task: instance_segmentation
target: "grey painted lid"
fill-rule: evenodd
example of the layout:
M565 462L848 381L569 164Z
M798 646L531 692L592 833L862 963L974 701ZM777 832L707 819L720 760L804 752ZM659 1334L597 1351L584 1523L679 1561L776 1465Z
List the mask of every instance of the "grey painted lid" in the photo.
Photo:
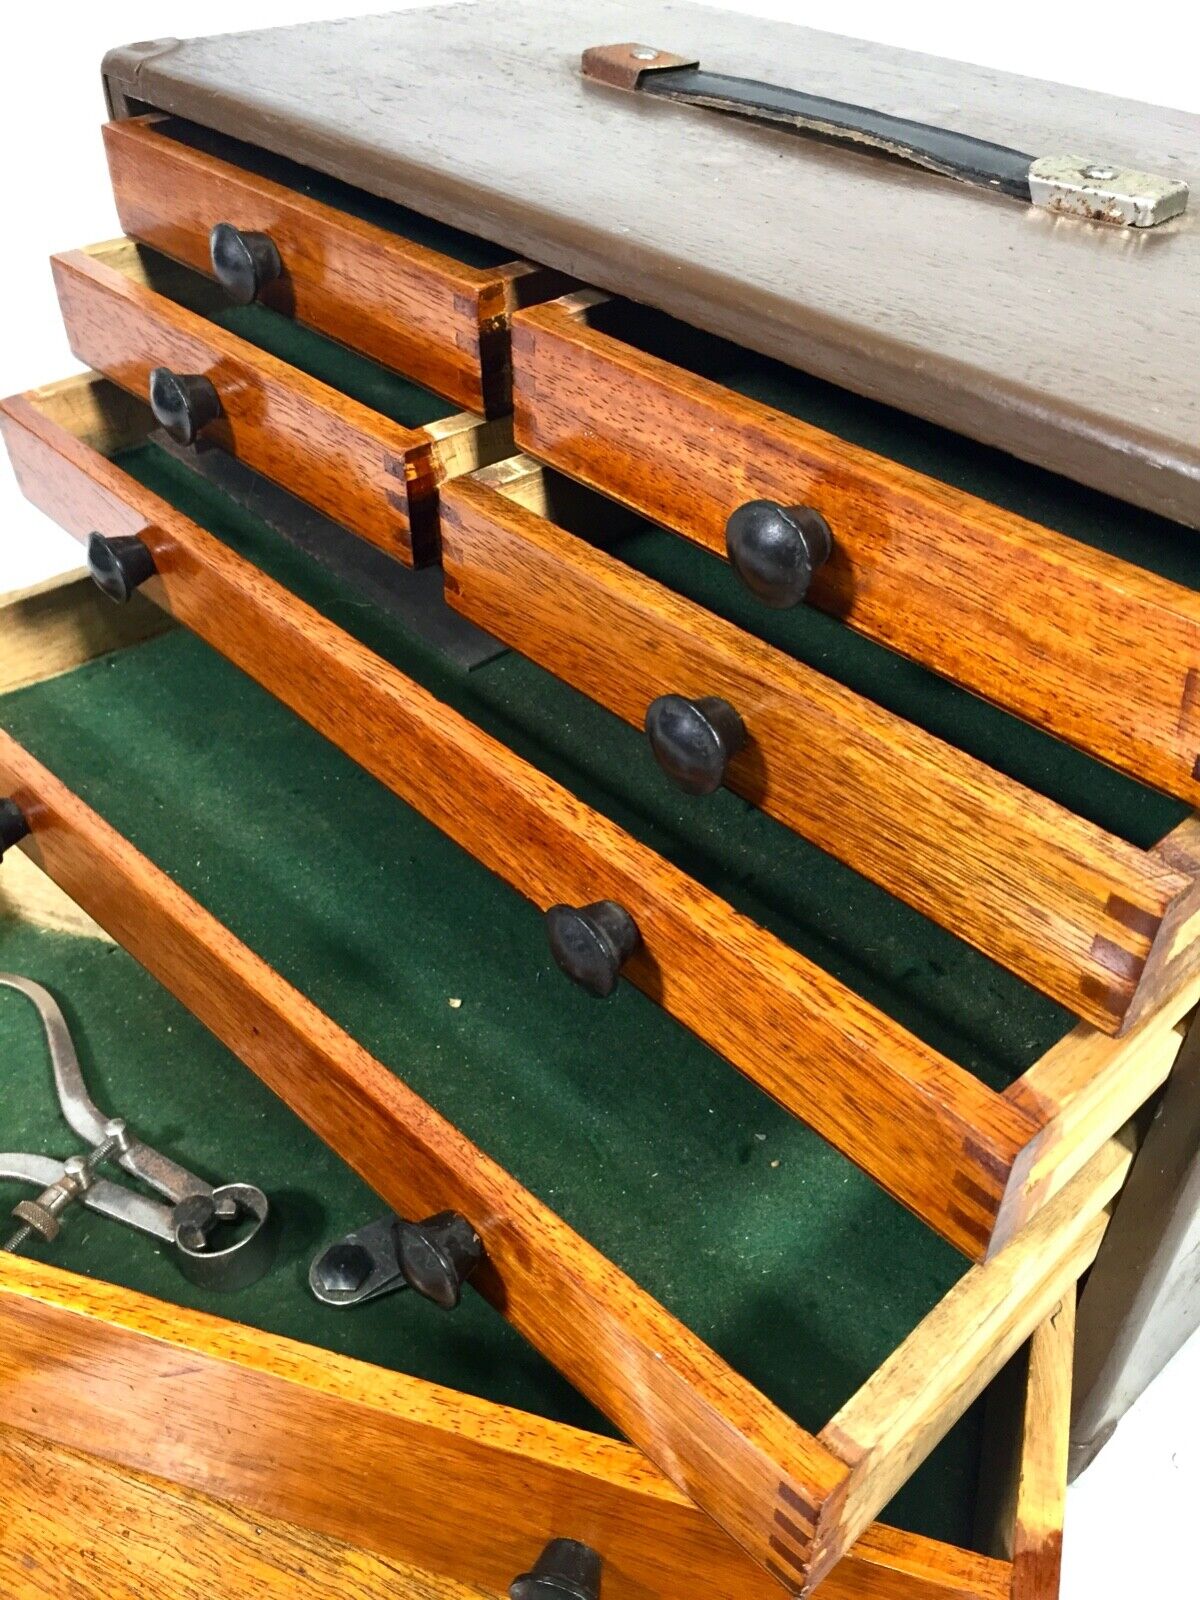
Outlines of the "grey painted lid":
M772 22L658 0L487 0L482 2L188 41L162 40L110 52L104 70L116 115L156 106L251 141L815 373L1195 526L1200 524L1200 196L1185 214L1147 231L1066 217L859 150L582 80L578 66L583 48L634 39L699 60L706 69L799 88L1045 155L1067 152L1200 183L1200 117Z

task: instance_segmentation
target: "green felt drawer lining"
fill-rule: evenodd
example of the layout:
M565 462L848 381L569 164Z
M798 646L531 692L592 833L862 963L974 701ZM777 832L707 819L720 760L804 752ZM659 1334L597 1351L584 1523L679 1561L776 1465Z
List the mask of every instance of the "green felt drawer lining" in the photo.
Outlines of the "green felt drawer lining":
M537 913L199 642L178 632L4 699L0 721L177 880L666 1304L807 1428L819 1428L959 1276L961 1260L829 1147L776 1107L628 985L603 1006L571 990L552 969ZM153 445L124 453L120 464L354 634L993 1085L1008 1083L1072 1025L1065 1013L933 925L727 793L697 804L667 788L634 732L513 654L463 676L290 551L261 523ZM98 1218L76 1215L51 1257L64 1265L553 1417L603 1429L608 1426L496 1316L472 1297L449 1319L407 1296L341 1316L313 1302L303 1280L313 1249L377 1208L363 1184L123 952L97 942L0 923L0 963L46 981L65 1003L96 1098L210 1178L259 1182L274 1196L284 1223L280 1266L263 1283L230 1300L206 1295L180 1279L166 1253ZM641 526L615 546L635 566L1144 847L1178 822L1184 811L807 609L768 615L746 598L724 565L682 541ZM1200 561L1174 527L648 313L616 306L611 329L739 390L1198 588ZM223 309L213 320L409 427L446 414L445 403L366 359L261 307ZM478 266L499 264L508 254L205 131L171 123L166 132ZM54 1101L31 1008L0 993L0 1038L6 1047L5 1144L63 1155L72 1147ZM900 1495L887 1515L904 1526L969 1545L981 1430L976 1406ZM614 515L599 498L575 530L603 538Z
M531 662L512 652L467 675L453 668L322 570L296 556L279 536L177 460L150 444L121 456L123 468L188 511L194 518L356 636L587 800L990 1084L1002 1089L1071 1027L1069 1014L978 952L734 795L724 791L704 801L681 795L662 778L641 735ZM685 587L699 575L728 599L737 588L726 566L666 534L646 530L621 540L619 550ZM949 687L875 647L867 647L916 691L907 697L920 708L922 695ZM839 628L834 637L855 654L861 641ZM1115 777L1125 790L1158 805L1148 791Z
M241 936L640 1281L807 1428L819 1428L960 1275L962 1260L848 1163L628 987L604 1006L571 989L551 967L537 913L192 636L177 632L9 696L0 706L3 724ZM50 984L80 1032L88 1076L100 1101L211 1178L242 1177L272 1191L289 1221L281 1270L236 1301L206 1298L182 1283L148 1240L133 1245L114 1225L90 1217L68 1232L53 1258L73 1267L565 1420L592 1422L585 1407L480 1304L448 1320L411 1298L344 1317L315 1305L303 1289L304 1268L314 1245L376 1209L363 1186L121 952L70 938L8 929L0 935L0 962ZM66 1154L67 1145L31 1017L12 996L0 1016L24 1037L6 1052L5 1143ZM970 1535L965 1494L977 1467L979 1416L972 1412L903 1497L894 1517L960 1542Z
M268 307L256 304L248 306L235 306L215 312L209 319L317 380L334 387L405 428L417 428L454 414L455 408L439 396L362 355Z
M181 631L8 697L0 707L2 723L233 929L666 1304L807 1428L819 1428L958 1278L961 1260L854 1168L627 985L603 1006L572 990L551 967L538 913L201 643ZM119 458L128 471L523 753L996 1084L1008 1080L1070 1026L1057 1007L731 795L688 801L664 784L635 732L515 654L465 676L436 658L185 465L148 444ZM112 1105L213 1177L243 1176L281 1194L292 1217L283 1269L238 1304L243 1319L567 1420L591 1420L579 1399L475 1302L452 1327L410 1300L335 1321L303 1292L303 1269L315 1244L373 1209L361 1185L122 954L59 938L3 959L53 983L95 1037L88 1060L107 1061L111 995L142 995L206 1066L187 1081L209 1086L207 1144L191 1142L202 1115L181 1104L157 1043L145 1053L150 1084L172 1090L164 1105L137 1075L140 1051L113 1039ZM896 1521L966 1543L981 1424L973 1410L889 1512ZM161 1295L193 1296L147 1242L132 1250L122 1235L88 1251L107 1224L89 1220L57 1258ZM621 540L620 553L735 614L740 601L723 564L644 528ZM15 1141L60 1150L63 1133L43 1078ZM261 1138L251 1146L242 1137L249 1091L262 1113ZM140 1038L142 1025L126 1006L116 1018ZM917 674L914 705L936 680ZM120 985L98 981L123 966Z

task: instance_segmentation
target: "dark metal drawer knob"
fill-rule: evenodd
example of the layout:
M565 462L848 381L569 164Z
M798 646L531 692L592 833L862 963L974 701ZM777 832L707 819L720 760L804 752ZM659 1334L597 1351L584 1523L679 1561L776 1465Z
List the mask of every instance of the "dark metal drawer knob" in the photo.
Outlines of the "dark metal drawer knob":
M599 1600L601 1584L602 1562L598 1552L580 1541L558 1538L547 1543L530 1571L515 1578L508 1589L510 1600Z
M744 585L768 606L781 609L794 606L804 599L816 569L832 554L832 535L828 524L816 509L806 506L784 507L777 502L760 498L746 503L733 512L726 523L726 545L730 561Z
M12 799L2 799L0 803L0 861L6 851L28 835L30 830L28 822L21 808Z
M459 1303L462 1289L482 1262L484 1253L482 1242L469 1221L456 1211L446 1211L416 1223L398 1220L396 1232L398 1262L404 1279L411 1288L443 1309L454 1309Z
M210 234L210 255L214 275L232 301L247 306L256 300L265 286L281 277L283 269L279 252L269 235L259 232L244 232L224 221L214 226Z
M551 951L558 966L569 978L595 997L607 998L616 988L621 968L640 943L640 935L635 922L627 910L616 902L605 900L577 908L561 904L551 906L546 913L546 924Z
M193 445L200 430L220 417L222 413L221 401L215 387L209 379L201 375L180 375L162 366L151 371L149 383L149 403L155 419L175 442L184 445Z
M127 602L137 588L156 572L153 555L142 539L135 535L108 537L93 531L87 539L86 557L89 574L100 590L112 600L122 603Z
M683 791L697 795L710 795L723 784L728 764L745 743L745 727L737 711L724 698L712 697L691 700L678 695L664 695L652 702L646 713L645 730L655 757L665 774Z

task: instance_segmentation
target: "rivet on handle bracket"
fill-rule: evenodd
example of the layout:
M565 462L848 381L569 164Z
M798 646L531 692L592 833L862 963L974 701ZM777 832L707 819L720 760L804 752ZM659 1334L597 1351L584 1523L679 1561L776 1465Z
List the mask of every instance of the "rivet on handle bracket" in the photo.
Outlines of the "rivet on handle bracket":
M1039 157L968 134L776 84L701 69L697 59L636 42L586 48L582 56L581 75L610 87L761 122L784 125L833 143L848 144L984 189L1064 214L1140 228L1154 227L1184 212L1189 196L1188 183L1092 157L1057 152Z

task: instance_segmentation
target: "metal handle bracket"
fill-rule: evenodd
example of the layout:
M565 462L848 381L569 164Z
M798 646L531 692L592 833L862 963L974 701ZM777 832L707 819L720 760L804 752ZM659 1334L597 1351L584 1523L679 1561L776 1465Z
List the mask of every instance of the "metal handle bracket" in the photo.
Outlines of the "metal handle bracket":
M700 70L699 60L636 43L591 47L582 53L582 75L608 86L794 128L836 143L849 143L968 184L997 192L1058 213L1139 228L1153 227L1184 212L1190 191L1184 181L1128 168L1091 156L1055 152L1038 157L964 133L919 122L866 107L756 80Z

